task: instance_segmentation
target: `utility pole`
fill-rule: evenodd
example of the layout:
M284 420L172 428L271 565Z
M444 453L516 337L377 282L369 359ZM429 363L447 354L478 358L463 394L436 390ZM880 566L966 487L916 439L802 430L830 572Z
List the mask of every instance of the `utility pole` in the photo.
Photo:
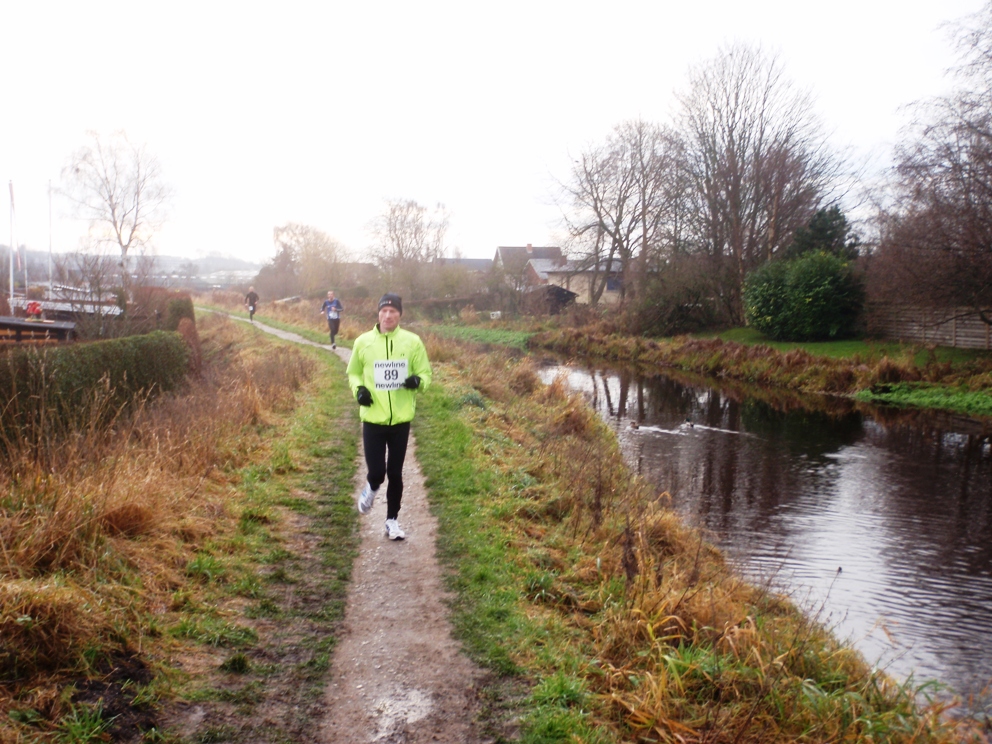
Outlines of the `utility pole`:
M14 279L14 261L15 239L15 232L14 228L15 220L14 197L13 184L11 179L9 182L10 206L10 246L9 277L10 281L9 288L10 311L13 315Z
M51 179L49 179L48 186L49 216L49 254L48 261L49 287L48 300L51 301L53 288L52 281L52 188Z

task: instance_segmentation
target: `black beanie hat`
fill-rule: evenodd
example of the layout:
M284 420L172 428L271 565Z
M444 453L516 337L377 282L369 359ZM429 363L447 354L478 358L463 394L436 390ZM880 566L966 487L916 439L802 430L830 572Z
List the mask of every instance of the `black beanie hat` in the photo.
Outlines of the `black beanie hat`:
M380 299L378 303L378 309L380 309L387 306L395 308L402 315L402 301L399 295L392 293L385 293Z

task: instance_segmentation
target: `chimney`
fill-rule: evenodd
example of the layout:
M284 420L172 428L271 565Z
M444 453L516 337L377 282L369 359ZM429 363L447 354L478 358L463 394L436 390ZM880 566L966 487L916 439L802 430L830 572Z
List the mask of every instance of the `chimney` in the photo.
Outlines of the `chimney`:
M527 254L531 254L533 253L533 249L532 244L527 244L526 247Z

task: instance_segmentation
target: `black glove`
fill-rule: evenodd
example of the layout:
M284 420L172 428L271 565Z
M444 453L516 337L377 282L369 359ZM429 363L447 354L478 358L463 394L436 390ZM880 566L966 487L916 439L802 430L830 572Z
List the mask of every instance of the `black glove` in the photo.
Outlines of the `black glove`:
M373 402L372 396L369 390L364 386L359 386L357 390L356 398L359 405L364 406L371 406Z
M408 389L415 390L420 387L421 381L419 376L414 375L406 378L403 384L403 387Z

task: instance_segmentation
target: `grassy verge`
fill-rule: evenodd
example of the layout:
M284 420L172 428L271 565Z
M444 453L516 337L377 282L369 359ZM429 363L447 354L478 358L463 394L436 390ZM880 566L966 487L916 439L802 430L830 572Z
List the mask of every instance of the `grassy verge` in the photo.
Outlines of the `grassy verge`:
M321 689L355 549L356 524L350 497L358 433L339 359L257 337L246 327L215 315L200 319L204 372L179 394L163 397L106 429L92 428L63 443L47 443L41 459L35 451L16 453L0 472L4 495L0 501L0 742L67 742L141 738L150 741L278 740L283 731L304 728L307 705ZM293 703L268 731L245 729L244 712L288 698ZM205 714L195 729L164 735L174 717L176 701L196 701Z
M480 344L506 347L521 350L526 350L528 340L535 334L532 332L477 326L431 325L430 331L438 336Z
M779 742L822 741L952 742L966 734L958 725L941 722L941 707L916 708L917 695L926 691L898 685L868 667L855 652L838 644L825 629L782 599L738 580L725 566L719 553L682 525L666 505L666 495L654 494L624 466L615 438L579 398L568 395L563 383L541 386L528 362L456 351L447 343L430 346L438 383L423 399L416 425L419 454L440 526L441 555L451 569L457 631L474 657L498 675L490 690L489 732L496 740L612 742L631 741Z
M171 697L197 703L200 712L193 728L173 716L166 726L184 741L223 741L246 742L305 740L311 735L312 711L319 706L336 640L336 628L343 615L347 587L358 543L357 518L351 497L357 450L357 419L340 360L319 351L299 350L316 362L311 386L278 433L271 457L241 471L240 515L198 553L197 561L205 565L197 595L174 630L192 628L197 647L180 654L184 670L202 670L196 675L183 674ZM210 632L216 613L227 619L225 626L244 629L231 640ZM271 345L265 338L253 342Z
M848 340L817 342L780 342L772 340L753 328L736 328L719 333L718 337L725 341L749 345L764 345L781 352L801 349L816 356L864 361L877 361L884 357L892 359L910 359L917 367L924 368L933 361L960 365L989 359L992 353L983 350L946 347L926 347L916 344L867 340Z
M992 396L986 391L973 391L966 389L929 385L917 383L898 383L889 385L878 385L870 389L860 391L853 396L859 401L907 407L930 408L947 410L972 416L992 418Z

